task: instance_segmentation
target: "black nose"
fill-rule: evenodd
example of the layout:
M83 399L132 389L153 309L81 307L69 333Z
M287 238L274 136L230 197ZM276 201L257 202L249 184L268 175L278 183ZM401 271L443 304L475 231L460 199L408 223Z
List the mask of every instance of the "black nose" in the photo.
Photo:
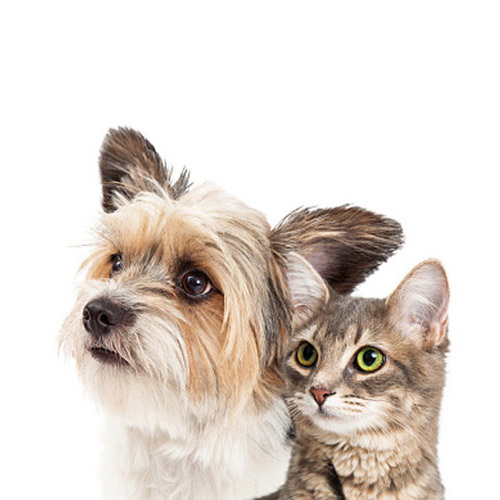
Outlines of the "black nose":
M88 302L83 311L83 321L85 329L94 336L101 337L108 334L123 321L126 312L125 308L119 305L107 298L101 297Z

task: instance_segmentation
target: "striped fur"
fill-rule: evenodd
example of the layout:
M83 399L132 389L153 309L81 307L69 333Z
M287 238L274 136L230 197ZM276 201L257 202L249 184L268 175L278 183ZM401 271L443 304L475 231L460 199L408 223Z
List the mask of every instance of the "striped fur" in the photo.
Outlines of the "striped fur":
M288 403L294 420L296 437L286 484L270 498L277 500L324 499L442 500L443 494L437 463L438 419L445 374L445 355L448 349L447 326L448 286L444 268L436 261L426 261L415 268L387 300L355 298L331 293L320 298L320 282L317 295L309 293L311 299L309 320L296 327L285 358ZM356 364L357 353L365 346L375 347L385 355L385 363L373 372L361 371ZM318 353L317 363L310 367L301 366L297 359L297 349L305 341L313 345ZM324 400L315 401L313 391L318 388L329 393ZM303 286L303 282L291 280L292 291Z

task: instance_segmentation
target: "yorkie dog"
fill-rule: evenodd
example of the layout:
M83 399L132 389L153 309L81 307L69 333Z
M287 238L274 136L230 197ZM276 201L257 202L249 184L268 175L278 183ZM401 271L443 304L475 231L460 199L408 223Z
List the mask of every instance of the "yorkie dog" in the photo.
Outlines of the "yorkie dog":
M263 215L209 184L191 187L186 170L174 183L171 172L153 147L140 133L124 128L110 131L103 143L100 159L104 211L92 253L83 265L88 271L75 305L63 326L59 346L75 358L82 382L112 419L107 450L106 499L172 499L215 500L252 498L273 491L284 481L289 457L289 416L281 396L282 380L278 366L290 327L293 307L287 287L287 256L292 252L300 253L337 292L348 293L403 243L399 223L357 207L344 206L331 209L303 209L293 212L272 230ZM299 271L295 265L292 272L302 274L307 289L309 266Z

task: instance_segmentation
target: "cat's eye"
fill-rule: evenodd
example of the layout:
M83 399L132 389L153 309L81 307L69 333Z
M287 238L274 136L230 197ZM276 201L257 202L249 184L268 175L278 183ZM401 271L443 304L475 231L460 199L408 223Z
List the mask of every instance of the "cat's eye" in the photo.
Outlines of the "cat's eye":
M123 263L121 254L113 254L110 259L112 264L111 269L110 276L111 278L115 274L123 269Z
M318 358L318 354L316 350L313 345L308 342L302 342L299 346L296 352L296 359L299 365L303 366L308 368L314 366Z
M354 361L354 366L359 370L365 372L373 372L381 368L385 362L385 356L383 352L376 348L370 346L366 346L359 350L355 356Z
M191 297L199 297L204 296L210 293L213 289L213 285L209 277L203 272L198 270L194 270L186 273L182 276L180 283L182 289L185 293Z

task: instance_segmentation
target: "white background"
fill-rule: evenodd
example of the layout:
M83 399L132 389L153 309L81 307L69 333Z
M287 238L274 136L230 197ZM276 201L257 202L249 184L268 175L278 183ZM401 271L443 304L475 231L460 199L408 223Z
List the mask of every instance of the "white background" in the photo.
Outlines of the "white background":
M363 1L139 2L45 2L4 2L0 8L1 282L1 465L0 498L5 499L99 499L98 467L101 418L81 389L71 365L56 354L56 338L61 323L72 306L78 266L84 256L91 226L97 221L100 196L97 165L99 145L109 126L129 125L143 132L172 166L190 168L194 182L211 180L249 204L265 212L272 224L299 205L334 206L349 202L389 215L404 224L407 245L357 291L365 295L385 296L415 264L428 257L440 258L448 270L452 291L448 380L441 418L440 464L449 499L498 498L500 335L498 323L498 184L500 115L500 18L498 2L472 1Z

